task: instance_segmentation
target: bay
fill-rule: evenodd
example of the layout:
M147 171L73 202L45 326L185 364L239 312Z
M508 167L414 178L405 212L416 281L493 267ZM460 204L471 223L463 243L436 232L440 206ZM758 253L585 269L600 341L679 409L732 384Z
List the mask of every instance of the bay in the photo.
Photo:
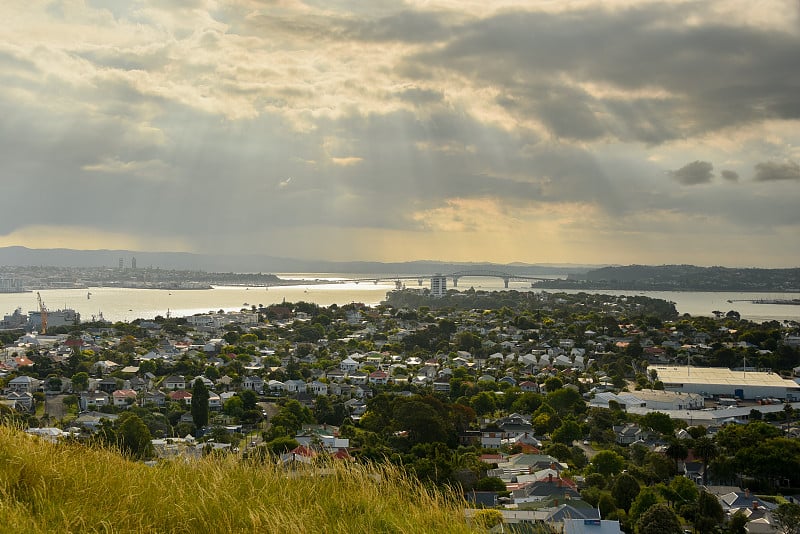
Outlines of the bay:
M39 291L49 310L71 308L79 312L84 322L102 316L109 321L131 321L138 318L149 319L159 316L179 317L219 310L234 311L254 306L304 301L326 306L333 304L343 305L355 302L371 306L378 305L395 286L395 282L384 275L372 275L341 273L275 273L282 278L297 280L293 285L265 287L218 286L208 290L164 290L113 288L57 289ZM586 293L621 295L642 295L674 302L679 312L710 317L715 310L725 313L731 310L739 312L742 318L759 322L770 320L785 321L800 321L800 306L772 304L755 304L751 300L768 299L800 299L799 293L778 293L648 291L642 292L602 290L593 290ZM9 314L19 307L24 312L38 309L36 292L28 293L0 294L0 314ZM457 290L470 289L494 291L505 289L503 280L483 277L464 277L459 280ZM530 282L509 281L509 290L531 291ZM400 282L409 288L430 287L426 279L420 287L417 280L410 277ZM452 280L448 278L448 288L452 288Z

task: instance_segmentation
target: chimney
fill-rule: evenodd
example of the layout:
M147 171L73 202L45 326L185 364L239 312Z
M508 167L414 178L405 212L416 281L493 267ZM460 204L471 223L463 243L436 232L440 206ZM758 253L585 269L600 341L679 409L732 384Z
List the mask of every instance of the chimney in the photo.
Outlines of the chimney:
M752 508L753 510L757 510L759 504L757 500L753 500L752 503Z
M548 476L548 483L552 483L552 479L553 477L552 473L549 473Z
M750 497L750 492L749 488L745 488L744 493L745 491L745 497L748 498Z

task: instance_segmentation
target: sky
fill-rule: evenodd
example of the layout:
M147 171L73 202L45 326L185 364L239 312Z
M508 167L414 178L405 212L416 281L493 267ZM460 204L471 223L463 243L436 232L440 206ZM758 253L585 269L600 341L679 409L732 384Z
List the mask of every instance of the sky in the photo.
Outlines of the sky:
M393 261L420 260L603 264L674 264L776 267L800 267L800 3L795 0L610 1L554 0L128 0L10 0L0 4L0 245L264 255L307 259Z

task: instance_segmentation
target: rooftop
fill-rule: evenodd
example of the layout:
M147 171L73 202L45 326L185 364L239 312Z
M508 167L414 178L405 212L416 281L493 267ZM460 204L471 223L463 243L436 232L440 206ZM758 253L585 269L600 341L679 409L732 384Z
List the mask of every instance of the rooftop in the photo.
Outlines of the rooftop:
M655 369L660 380L665 384L714 384L734 386L765 386L800 389L800 385L791 380L785 379L779 375L771 372L741 371L733 371L727 368L710 368L679 366L649 366L648 371Z

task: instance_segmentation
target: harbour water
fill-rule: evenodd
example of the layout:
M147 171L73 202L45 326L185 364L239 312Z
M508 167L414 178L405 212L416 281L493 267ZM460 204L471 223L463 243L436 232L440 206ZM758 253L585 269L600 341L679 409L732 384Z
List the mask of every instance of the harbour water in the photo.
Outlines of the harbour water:
M299 281L295 285L265 287L215 287L209 290L165 290L110 288L40 290L44 304L51 310L71 308L79 312L84 322L102 316L109 321L131 321L138 318L148 319L169 314L178 317L221 310L233 311L254 306L304 301L326 306L333 304L341 305L357 302L372 306L379 304L396 285L393 280L369 281L369 275L329 273L282 273L280 277ZM664 291L644 292L597 290L589 293L621 295L643 295L675 302L679 313L708 316L715 310L725 313L731 310L739 312L742 318L755 321L782 320L800 321L800 306L754 303L749 301L764 299L797 299L800 295L794 293L692 292ZM12 313L18 306L24 313L38 309L36 292L0 294L0 315ZM503 290L505 286L500 278L466 277L459 280L458 289ZM510 281L508 290L531 291L530 283ZM416 280L404 280L408 288L420 287ZM364 281L336 283L336 280L357 279ZM430 284L425 279L423 288Z

